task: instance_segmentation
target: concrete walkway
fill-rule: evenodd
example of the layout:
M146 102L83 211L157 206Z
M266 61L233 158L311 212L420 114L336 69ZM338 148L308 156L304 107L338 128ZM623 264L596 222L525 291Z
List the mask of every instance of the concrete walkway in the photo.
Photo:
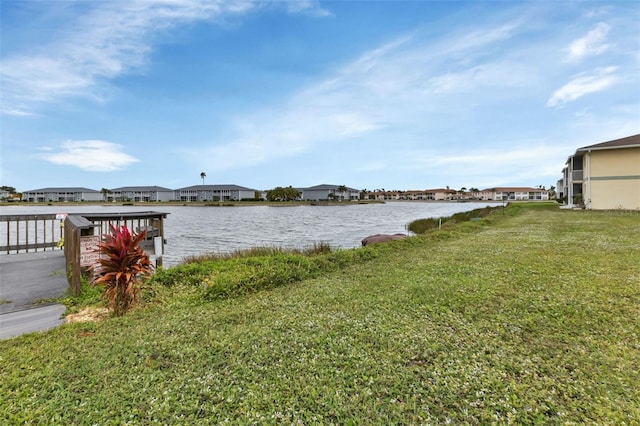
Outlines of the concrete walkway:
M50 329L56 327L65 322L65 319L62 317L66 310L66 306L59 304L52 304L15 312L0 314L0 339L4 339L19 336L23 334Z
M56 326L64 322L62 315L65 311L65 306L58 304L38 304L41 300L63 296L69 287L65 275L65 259L62 250L20 254L0 255L0 339L13 337L26 333L45 330Z

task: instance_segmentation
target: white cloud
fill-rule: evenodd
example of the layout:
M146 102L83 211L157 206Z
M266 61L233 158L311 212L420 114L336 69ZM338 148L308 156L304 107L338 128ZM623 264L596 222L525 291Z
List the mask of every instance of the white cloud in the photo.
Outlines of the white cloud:
M576 147L569 144L553 145L543 141L529 141L528 145L521 145L510 148L500 149L469 149L463 154L458 153L454 150L448 149L442 151L422 150L411 152L406 156L405 169L416 170L429 169L434 176L452 176L451 169L455 170L454 177L450 183L455 187L472 184L478 186L504 185L513 182L525 181L532 176L540 178L551 178L554 182L560 171L567 156ZM546 182L532 182L531 185L542 184Z
M70 141L63 142L58 150L50 147L44 147L40 149L43 153L39 155L40 158L57 165L72 166L88 171L105 172L116 171L122 169L131 164L140 161L130 155L123 152L121 145L105 141L95 140Z
M229 17L247 14L252 10L264 7L264 3L245 0L229 1L163 0L146 1L139 0L123 2L93 2L86 5L90 12L70 17L68 27L57 29L54 39L44 41L37 50L3 57L0 77L3 81L2 104L2 113L9 115L27 115L35 104L55 101L61 97L74 96L88 96L99 100L103 98L104 88L110 79L141 69L145 66L157 34L182 23L209 20L221 20ZM286 3L290 13L304 13L322 17L328 13L313 1Z
M242 166L251 166L273 160L300 155L314 149L344 151L349 145L362 143L368 137L388 128L415 127L435 107L429 98L434 91L429 89L440 76L443 68L456 70L456 82L475 74L476 78L467 83L466 90L470 92L479 86L488 87L522 84L527 75L520 65L509 61L491 63L469 68L469 60L479 54L479 47L501 42L509 38L517 28L517 24L508 24L486 31L478 29L434 42L419 38L417 33L401 35L382 45L365 52L315 84L301 90L283 104L240 117L234 123L232 131L235 135L228 144L211 146L209 155L226 160L219 166L226 170ZM184 157L204 164L207 160L192 154L198 149L186 149ZM234 152L244 152L244 156L233 156Z
M586 17L591 19L598 18L603 16L608 15L612 8L611 6L602 6L589 10L585 15Z
M376 125L357 111L345 111L337 108L295 103L284 111L265 112L243 117L234 124L237 137L229 144L216 144L209 147L203 156L201 147L181 149L184 158L191 162L202 163L202 168L207 163L215 163L218 170L228 170L239 167L246 167L280 159L293 157L304 153L317 144L348 140L362 135L374 130Z
M475 165L485 169L490 164L492 168L496 165L509 167L512 166L518 167L524 162L534 161L534 159L543 164L555 156L566 152L567 146L551 146L546 144L532 143L532 146L523 146L497 150L493 149L485 150L471 150L464 154L449 153L417 152L409 157L414 159L419 163L427 162L435 166L446 165L455 165L467 167Z
M614 84L618 81L618 77L614 74L618 67L606 67L608 68L597 69L592 75L584 74L580 74L559 89L554 92L547 102L547 107L559 107L565 104L576 100L588 94L604 90Z
M36 116L38 115L32 112L17 108L4 108L3 110L2 108L2 113L8 116L21 117L27 117Z
M526 67L521 64L509 61L496 61L498 62L484 64L475 66L455 72L450 72L430 78L428 84L428 91L439 94L444 93L460 93L469 92L484 87L499 87L503 88L530 85L533 79L532 74Z
M600 22L590 31L583 37L576 39L569 45L568 50L569 54L568 59L570 61L579 61L585 57L599 55L605 52L610 46L606 43L607 35L610 30L610 26L604 22Z
M464 51L481 48L494 43L507 40L511 38L519 28L521 24L520 22L511 22L495 28L486 28L470 31L450 44L448 50L449 52L458 51Z
M289 13L296 14L304 14L316 17L328 17L333 16L333 13L325 9L320 6L319 1L315 0L298 0L294 1L290 1L286 2Z

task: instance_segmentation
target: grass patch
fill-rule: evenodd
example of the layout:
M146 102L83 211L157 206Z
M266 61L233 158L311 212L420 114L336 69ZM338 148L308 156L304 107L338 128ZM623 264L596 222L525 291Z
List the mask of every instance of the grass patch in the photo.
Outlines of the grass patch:
M182 263L199 263L209 261L217 261L226 259L268 256L286 254L296 254L308 256L330 253L332 250L329 244L322 242L318 242L306 248L296 249L285 249L275 246L260 246L247 249L237 250L230 253L222 253L206 254L186 257Z
M71 288L69 288L65 291L65 295L61 297L47 300L47 302L52 302L64 304L67 308L67 313L76 313L86 308L93 307L98 305L102 306L102 288L91 284L87 278L83 276L81 279L81 290L79 296L73 296Z
M409 224L408 229L415 234L420 235L436 229L447 228L462 222L481 220L493 214L508 214L512 216L518 215L522 207L528 210L558 210L558 203L551 201L546 202L511 202L508 209L503 206L489 206L464 212L457 213L450 216L425 218L415 220Z
M449 227L454 224L468 221L479 220L485 218L499 209L503 207L487 207L476 209L471 211L458 213L445 217L441 217L418 219L409 224L408 229L415 234L423 234L432 230L441 228L442 226Z
M307 249L295 250L286 250L278 248L261 247L240 251L227 255L208 255L191 258L182 264L170 269L158 271L148 283L153 287L161 286L174 288L193 287L202 289L200 293L205 300L212 300L243 295L261 290L272 289L283 285L310 279L344 266L366 261L376 256L374 250L344 250L332 251L328 245L320 243Z
M68 324L50 331L0 342L0 420L8 424L448 424L637 424L640 420L640 246L640 217L519 205L475 221L374 247L298 258L299 254L281 254L280 262L306 264L325 259L334 265L294 284L206 300L201 280L223 268L223 259L183 265L203 277L188 283L185 269L173 285L155 285L158 302L119 318L109 318L97 323ZM281 268L262 256L238 258L228 274ZM351 253L367 253L371 262Z

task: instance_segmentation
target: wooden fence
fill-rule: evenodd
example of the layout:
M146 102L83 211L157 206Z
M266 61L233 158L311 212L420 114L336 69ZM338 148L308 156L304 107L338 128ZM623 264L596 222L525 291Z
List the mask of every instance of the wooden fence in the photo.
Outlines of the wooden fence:
M64 217L56 214L38 214L36 215L0 215L0 253L10 254L13 253L24 253L51 250L61 250L61 240L63 235L62 226Z

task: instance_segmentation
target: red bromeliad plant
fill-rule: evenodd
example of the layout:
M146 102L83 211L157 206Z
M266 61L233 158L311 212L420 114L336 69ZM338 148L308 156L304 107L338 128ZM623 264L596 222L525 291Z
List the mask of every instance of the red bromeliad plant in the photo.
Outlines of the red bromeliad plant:
M94 265L95 274L93 283L104 287L103 298L116 316L121 316L137 301L140 290L140 280L153 272L153 267L148 256L139 245L146 235L146 231L132 235L126 226L116 227L110 225L111 235L105 234L98 248L102 256L98 264Z

